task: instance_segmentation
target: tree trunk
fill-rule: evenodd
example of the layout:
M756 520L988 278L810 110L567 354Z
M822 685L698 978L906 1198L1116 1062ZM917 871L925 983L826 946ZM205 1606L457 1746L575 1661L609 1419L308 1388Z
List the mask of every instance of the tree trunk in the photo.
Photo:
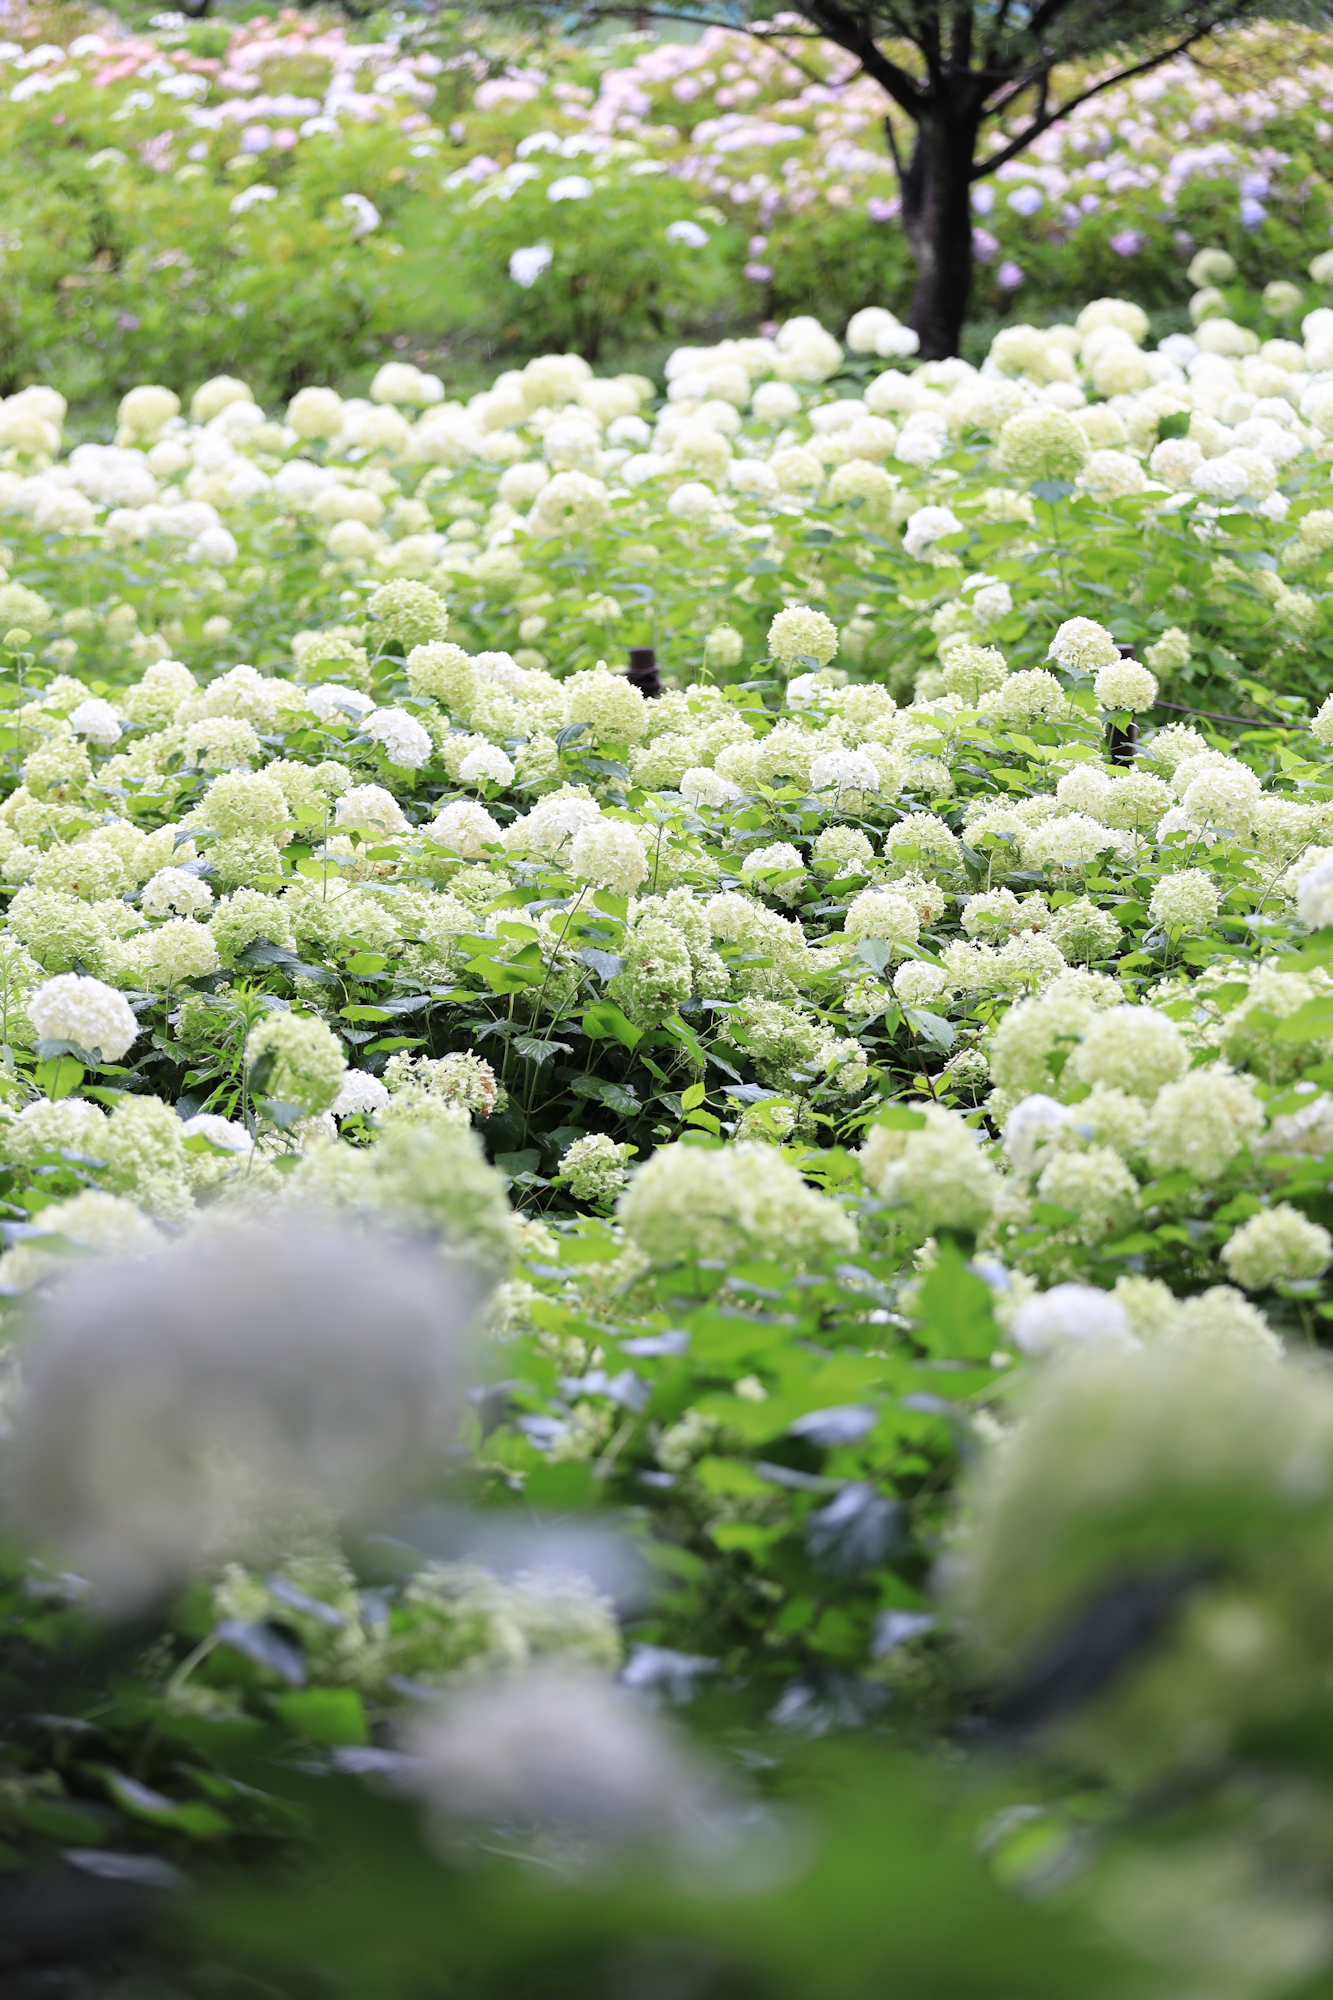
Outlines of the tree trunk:
M970 190L978 127L973 121L933 119L919 123L912 157L901 177L902 222L918 271L907 323L918 333L922 359L939 359L957 355L971 290L973 262Z

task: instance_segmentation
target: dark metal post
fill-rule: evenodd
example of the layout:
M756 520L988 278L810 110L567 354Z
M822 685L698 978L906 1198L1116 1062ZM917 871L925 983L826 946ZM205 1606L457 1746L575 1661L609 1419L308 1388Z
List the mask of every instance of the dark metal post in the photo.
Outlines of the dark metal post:
M628 680L647 698L654 698L662 694L662 686L656 662L655 648L650 647L633 647L629 652Z
M1138 744L1138 722L1132 717L1124 728L1108 723L1106 727L1106 736L1110 761L1117 766L1131 766L1135 760ZM1122 660L1138 658L1133 645L1119 644L1117 649Z

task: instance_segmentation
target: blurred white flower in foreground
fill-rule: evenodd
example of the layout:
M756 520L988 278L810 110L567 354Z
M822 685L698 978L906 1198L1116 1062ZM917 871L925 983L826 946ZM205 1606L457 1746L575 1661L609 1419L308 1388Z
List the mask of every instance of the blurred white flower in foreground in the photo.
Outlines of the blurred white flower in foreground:
M404 1782L425 1800L437 1834L446 1838L476 1822L571 1835L606 1847L651 1846L693 1863L722 1861L750 1872L760 1856L738 1851L758 1831L774 1832L774 1826L756 1828L756 1816L684 1737L641 1698L596 1673L553 1664L467 1688L438 1712L414 1722L405 1738Z
M92 1583L108 1610L132 1612L182 1582L200 1561L229 1557L263 1559L293 1519L364 1517L393 1495L418 1487L449 1437L462 1390L464 1337L475 1301L464 1282L421 1251L369 1242L315 1221L291 1220L280 1235L246 1227L181 1245L154 1257L84 1268L46 1302L23 1358L24 1383L9 1446L12 1509L19 1530Z

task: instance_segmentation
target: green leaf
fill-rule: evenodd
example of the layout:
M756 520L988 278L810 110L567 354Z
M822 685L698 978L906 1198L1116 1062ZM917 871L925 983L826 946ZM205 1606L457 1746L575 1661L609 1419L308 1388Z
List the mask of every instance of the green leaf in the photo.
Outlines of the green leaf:
M702 1082L697 1082L688 1086L681 1094L680 1102L683 1112L688 1112L696 1109L704 1103L706 1096L706 1085Z
M195 1838L215 1838L230 1831L229 1822L211 1806L195 1802L179 1803L131 1777L111 1769L104 1769L102 1775L109 1791L119 1806L132 1816L152 1824L176 1830Z
M1157 441L1161 442L1186 436L1190 430L1191 414L1185 410L1162 415L1157 424Z
M355 1689L312 1687L287 1692L277 1697L274 1705L282 1720L289 1726L317 1742L331 1747L364 1746L370 1742L370 1733L361 1695Z
M955 1244L942 1239L937 1261L922 1283L916 1311L921 1323L917 1336L934 1356L985 1359L995 1350L1001 1337L994 1318L990 1288L967 1264Z
M340 1018L355 1021L383 1022L392 1018L391 1012L384 1007L368 1004L352 1004L340 1010Z
M593 1040L615 1039L628 1049L633 1049L642 1038L644 1032L634 1026L615 1003L604 999L585 1010L581 1024L585 1033Z

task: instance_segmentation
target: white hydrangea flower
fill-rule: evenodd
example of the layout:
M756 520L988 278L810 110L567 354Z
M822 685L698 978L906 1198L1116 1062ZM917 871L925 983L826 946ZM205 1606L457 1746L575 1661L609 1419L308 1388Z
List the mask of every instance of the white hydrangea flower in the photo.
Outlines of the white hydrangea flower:
M743 795L740 787L709 767L691 766L682 775L678 788L683 798L697 808L720 809L739 800Z
M1082 673L1094 673L1120 661L1118 646L1109 631L1094 619L1078 617L1062 622L1050 644L1047 657L1054 660L1067 671Z
M1211 877L1203 870L1194 868L1170 872L1162 877L1154 888L1149 906L1151 917L1170 928L1192 932L1207 929L1216 918L1220 904L1219 891Z
M180 867L170 866L157 871L144 886L140 894L140 906L144 914L150 917L181 916L201 916L212 908L215 897L209 884L198 875Z
M810 768L810 789L816 793L828 791L878 792L880 788L880 773L873 759L863 750L841 749L833 752L823 752L812 760Z
M893 994L904 1006L930 1009L935 1003L947 1002L951 995L951 981L945 968L924 960L908 960L896 970L893 981Z
M1064 1283L1023 1302L1014 1314L1009 1330L1013 1342L1023 1353L1034 1356L1045 1355L1066 1345L1095 1344L1134 1350L1141 1344L1132 1331L1126 1311L1115 1295L1081 1283Z
M1094 691L1097 701L1104 709L1137 712L1151 708L1158 698L1158 682L1153 673L1133 659L1118 659L1098 670L1094 682Z
M1301 878L1297 888L1297 909L1301 921L1309 931L1317 931L1333 925L1333 854L1321 860Z
M1018 1172L1033 1173L1043 1164L1053 1146L1058 1144L1073 1113L1066 1107L1046 1094L1034 1093L1020 1100L1009 1114L1004 1126L1003 1150Z
M506 787L513 782L515 772L514 765L504 751L492 744L484 743L476 746L464 757L459 767L459 778L462 783L472 785L491 783Z
M962 531L963 524L949 508L937 506L926 506L915 511L907 520L903 535L903 546L908 555L920 561L935 542L942 538Z
M75 732L100 747L108 747L118 740L122 732L121 720L113 706L104 699L90 697L77 705L70 713L68 719L71 727Z
M649 873L649 861L640 836L629 823L601 816L581 827L574 837L570 851L569 867L574 877L620 894L631 894Z
M430 825L424 829L426 837L448 851L468 860L479 861L489 858L488 849L499 847L503 841L503 830L485 809L472 801L458 800L444 806Z
M358 1114L374 1114L383 1110L390 1100L390 1092L384 1083L377 1077L364 1070L349 1068L344 1075L336 1097L329 1108L335 1119Z
M768 641L770 657L788 665L799 657L813 658L820 666L827 665L839 649L837 628L825 614L805 606L795 605L778 612L770 623Z
M101 1058L103 1063L119 1063L141 1031L133 1011L123 994L95 978L64 972L36 987L27 997L27 1012L40 1041L68 1041Z
M1312 1222L1289 1203L1282 1203L1252 1216L1233 1233L1219 1253L1230 1274L1248 1291L1263 1291L1280 1282L1295 1282L1320 1278L1333 1260L1333 1238L1323 1226Z
M432 746L429 733L417 719L401 708L374 709L365 719L362 725L367 734L380 743L389 762L403 769L418 770L430 760Z

